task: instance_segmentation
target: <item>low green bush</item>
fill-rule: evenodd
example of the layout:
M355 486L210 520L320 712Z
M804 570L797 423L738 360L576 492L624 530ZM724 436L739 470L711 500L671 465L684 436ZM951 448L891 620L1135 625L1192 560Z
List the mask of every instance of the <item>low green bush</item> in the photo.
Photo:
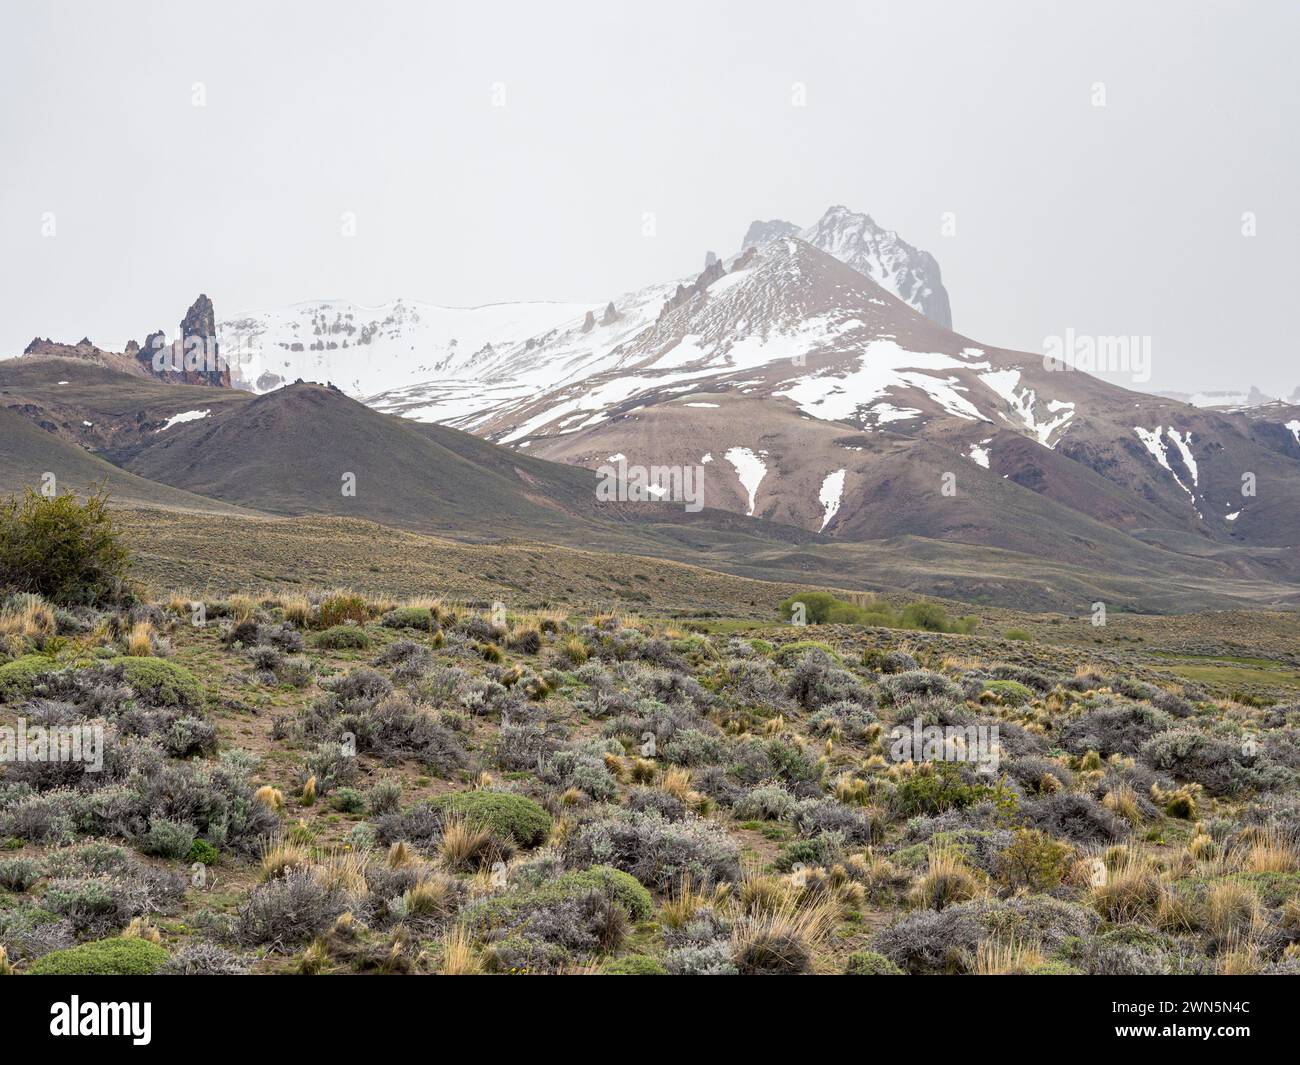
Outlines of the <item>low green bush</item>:
M781 617L787 621L797 620L798 604L802 604L806 624L838 624L907 629L948 633L971 634L976 630L980 619L972 615L952 619L940 604L921 602L909 604L897 612L887 603L877 600L861 605L840 600L828 592L810 591L794 595L782 601L779 607Z
M22 656L0 666L0 702L13 702L31 695L37 678L58 668L54 660L45 656L31 654Z
M460 813L470 820L484 825L500 838L509 838L521 846L532 847L544 842L551 832L552 822L550 815L536 802L526 797L503 792L471 791L439 796L431 801L431 805L444 811Z
M620 958L613 959L605 963L601 970L601 975L668 975L666 968L657 959L644 955L626 955Z
M983 689L997 694L1003 703L1013 706L1021 706L1031 701L1034 696L1034 692L1026 686L1016 681L1010 680L992 680L984 682Z
M168 960L169 954L162 946L140 938L114 938L90 942L47 954L32 964L28 971L32 975L87 976L98 975L152 975Z
M849 957L845 971L846 975L905 975L902 969L884 955L874 951L865 950L852 953Z
M364 630L356 625L336 625L316 635L314 642L317 647L336 650L347 649L367 649L370 645L370 639Z
M385 627L396 629L415 629L426 631L436 629L437 625L431 609L424 607L399 607L387 612L380 617L380 624Z
M654 914L654 903L650 892L634 877L630 874L608 866L594 866L584 870L568 872L543 887L543 891L553 887L561 893L596 889L610 892L624 908L632 920L646 920Z
M121 656L110 659L110 664L120 672L124 680L142 698L154 705L173 706L191 709L201 708L204 701L203 688L192 673L180 666L161 658Z

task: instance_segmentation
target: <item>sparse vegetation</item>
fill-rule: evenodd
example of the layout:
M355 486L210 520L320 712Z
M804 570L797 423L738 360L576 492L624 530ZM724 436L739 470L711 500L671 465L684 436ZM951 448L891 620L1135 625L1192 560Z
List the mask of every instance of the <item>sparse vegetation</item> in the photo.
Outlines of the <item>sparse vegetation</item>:
M106 721L116 738L94 780L33 765L0 767L0 834L14 849L1 862L0 948L13 971L317 972L604 972L612 974L1257 971L1278 964L1300 928L1294 805L1297 759L1291 710L1227 703L1112 661L1104 674L1034 639L1014 661L928 610L892 612L901 630L836 621L836 602L819 603L817 641L788 626L697 628L647 616L522 612L503 625L477 609L418 599L400 605L338 590L325 595L235 596L206 606L211 625L188 625L192 599L98 609L73 642L60 642L57 609L34 594L4 600L9 657L0 667L5 713ZM198 915L181 889L196 866L238 885L220 922ZM892 727L956 729L958 737L900 758L890 738ZM976 728L998 728L995 773L959 757ZM1116 927L1147 929L1140 947L1106 938ZM252 697L270 709L253 717L240 709ZM198 924L181 936L177 916Z

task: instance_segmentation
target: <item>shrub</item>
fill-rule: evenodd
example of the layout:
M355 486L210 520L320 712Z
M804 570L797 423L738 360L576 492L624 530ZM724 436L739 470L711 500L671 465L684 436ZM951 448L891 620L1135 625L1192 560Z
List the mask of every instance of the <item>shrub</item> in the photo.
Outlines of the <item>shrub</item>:
M807 591L792 596L782 601L779 606L779 611L783 620L793 620L797 603L802 603L804 608L804 621L813 624L825 623L833 606L850 606L828 592L818 591Z
M24 892L41 877L40 865L32 859L15 858L0 861L0 887L13 892Z
M904 975L903 970L886 957L878 952L868 950L855 952L849 955L845 972L848 975Z
M315 645L320 648L336 650L351 649L367 649L370 645L370 639L364 630L358 625L337 625L317 634L314 641Z
M958 765L948 762L938 763L920 763L913 772L903 779L892 797L893 804L905 817L920 814L938 814L950 809L962 808L993 797L995 789L985 784L969 784L962 781Z
M1002 703L1016 707L1024 705L1033 699L1034 693L1031 689L1014 680L992 680L983 682L983 691L994 693Z
M1128 824L1086 794L1058 792L1028 803L1023 808L1029 825L1051 836L1065 839L1077 844L1118 841L1130 833Z
M592 890L598 889L611 893L623 907L631 919L639 921L650 918L654 911L653 899L649 891L632 875L608 866L594 866L588 869L566 872L550 883L561 891Z
M882 702L886 705L901 705L913 698L926 697L960 700L963 694L961 688L942 674L923 670L916 670L884 677L879 682L883 698Z
M239 956L214 943L199 940L190 942L181 947L158 971L160 975L242 975L249 971L249 965Z
M864 703L870 700L857 679L847 671L839 667L837 659L818 649L809 650L799 658L788 679L786 692L808 710L816 710L828 705L844 701Z
M177 876L157 873L147 867L124 869L121 873L56 878L49 883L42 900L44 907L52 912L66 917L79 935L102 935L121 929L134 917L144 915L175 902L182 894L184 882Z
M659 960L645 955L626 955L620 958L610 960L605 963L601 970L601 975L668 975L668 971Z
M108 496L102 489L89 495L83 504L70 494L46 497L29 488L21 499L14 497L0 503L0 585L38 594L60 606L93 605L120 598L129 569L129 555L107 510Z
M911 975L922 975L966 972L974 967L979 944L997 935L1050 950L1063 946L1072 937L1087 937L1098 927L1099 917L1093 910L1046 896L1026 896L1006 900L978 899L935 910L915 911L875 935L873 947Z
M380 624L385 627L396 629L415 629L428 632L435 631L439 627L430 608L424 607L399 607L387 612L380 617Z
M370 605L364 597L354 593L337 593L323 598L320 604L318 620L321 629L328 629L351 622L358 626L363 625L370 619L371 613Z
M629 876L612 869L594 868L479 902L469 911L468 920L499 935L504 931L506 940L492 951L497 968L556 970L573 954L588 955L616 950L626 936L629 918L635 915L643 919L653 913L653 903L644 888Z
M168 961L168 952L161 946L140 937L106 939L52 952L34 962L27 971L32 975L87 976L119 975L136 976L155 974Z
M204 700L203 690L197 679L186 669L160 658L127 656L109 659L109 665L117 676L134 690L140 698L152 705L194 709L201 708Z
M313 938L322 932L347 906L347 899L339 888L325 883L310 870L300 868L255 887L238 915L235 932L241 941L251 945L265 945L276 952Z
M664 961L671 975L738 975L738 970L733 959L731 942L725 938L699 944L692 943L670 950Z
M1011 843L998 857L998 875L1001 880L1013 888L1022 886L1035 893L1047 892L1058 886L1068 870L1072 851L1069 846L1037 830L1021 829L1016 832Z
M361 813L366 807L366 798L362 792L350 787L341 787L334 792L330 799L330 803L333 808L344 813Z
M679 885L685 876L695 883L712 883L737 880L740 871L737 845L715 824L695 818L670 822L656 813L623 811L610 818L586 823L564 842L566 865L586 867L595 864L606 864L632 874L639 882L662 892Z
M219 860L220 854L218 850L209 843L200 839L196 839L185 856L187 861L193 863L197 862L207 866L213 865Z
M1024 628L1013 627L1006 630L1003 637L1008 640L1026 642L1032 639L1031 634Z
M42 675L53 672L58 667L54 660L43 655L29 654L0 665L0 702L16 702L31 695L37 681Z
M1188 729L1180 729L1156 735L1142 747L1141 756L1146 763L1156 769L1170 772L1177 777L1199 784L1213 795L1228 795L1249 787L1275 787L1278 778L1292 774L1269 764L1263 758L1249 759L1240 745Z
M1137 703L1111 701L1067 724L1061 731L1060 746L1079 756L1093 749L1105 758L1115 753L1134 757L1150 739L1171 727L1172 722L1168 716L1159 710Z
M792 816L799 801L780 784L769 784L756 787L747 792L735 805L735 815L742 820L787 820Z
M539 804L529 798L504 792L472 791L439 796L427 805L438 811L460 813L470 820L486 825L498 838L512 841L524 847L532 847L544 842L551 832L552 824L551 818Z
M141 849L146 853L173 859L186 857L195 843L196 832L193 825L154 817L150 822L148 831L141 843Z

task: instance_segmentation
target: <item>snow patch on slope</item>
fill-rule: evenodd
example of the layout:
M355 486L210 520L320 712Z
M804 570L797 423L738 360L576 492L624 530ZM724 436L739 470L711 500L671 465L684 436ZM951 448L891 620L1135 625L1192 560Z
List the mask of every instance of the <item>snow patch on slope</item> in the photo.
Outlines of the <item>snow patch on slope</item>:
M1055 418L1039 420L1035 412L1037 397L1035 390L1027 387L1017 390L1021 374L1017 369L991 371L980 374L980 379L994 392L1007 402L1023 424L1044 447L1054 448L1059 439L1053 441L1051 436L1059 430L1063 433L1075 414L1074 403L1054 400L1045 403L1049 414L1057 414Z
M984 420L978 410L955 390L956 378L935 376L929 372L953 369L986 368L988 363L974 365L945 354L906 351L893 339L871 340L856 361L856 368L844 372L832 370L821 375L805 377L774 393L790 399L806 414L819 419L835 421L850 419L863 409L875 414L878 423L920 416L920 411L898 407L884 401L893 389L915 388L924 392L949 413L968 420Z
M1157 426L1153 431L1135 426L1134 430L1148 451L1162 468L1169 472L1181 489L1186 492L1195 507L1196 497L1193 489L1188 487L1173 469L1169 460L1169 455L1163 438L1164 432L1163 427ZM1198 476L1195 460L1191 456L1189 444L1191 437L1190 432L1185 441L1178 431L1170 427L1168 435L1178 448L1184 462L1196 483ZM1198 517L1203 516L1197 508Z
M842 468L826 476L822 483L819 493L819 502L823 508L823 519L818 532L824 531L827 526L837 513L841 506L846 474L846 469Z
M159 428L159 432L165 431L178 424L182 424L203 419L207 417L210 413L210 409L203 410L195 410L179 413L170 418L163 426Z
M756 494L759 486L767 472L766 464L751 449L743 447L733 447L724 452L724 457L735 469L741 483L748 495L748 503L747 516L753 516L755 508Z

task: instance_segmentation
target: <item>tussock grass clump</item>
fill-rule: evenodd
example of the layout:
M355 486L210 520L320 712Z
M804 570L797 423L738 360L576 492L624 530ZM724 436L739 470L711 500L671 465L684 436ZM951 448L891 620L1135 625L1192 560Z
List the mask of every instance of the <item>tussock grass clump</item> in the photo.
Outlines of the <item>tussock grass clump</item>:
M834 900L822 899L806 905L787 898L773 908L763 910L734 924L731 939L732 952L737 971L743 975L797 975L811 973L813 969L813 948L824 941L834 930L839 916L839 906Z
M1041 951L1036 945L1020 943L1014 940L1005 941L987 940L979 944L972 971L976 975L1025 975L1043 965L1045 960Z
M935 847L928 854L926 871L913 888L912 902L920 908L941 910L946 906L974 898L982 892L982 885L979 878L967 866L960 853L955 848Z
M483 972L482 961L475 951L472 938L468 930L462 926L454 926L444 933L441 944L441 960L439 971L442 975L478 975Z
M1104 918L1113 923L1152 921L1168 891L1158 871L1146 856L1139 854L1127 854L1113 867L1107 865L1090 888L1089 901Z
M359 626L365 625L372 618L372 609L370 603L362 596L356 593L339 591L329 594L322 598L318 608L317 623L321 629L329 630L334 627L350 623Z

